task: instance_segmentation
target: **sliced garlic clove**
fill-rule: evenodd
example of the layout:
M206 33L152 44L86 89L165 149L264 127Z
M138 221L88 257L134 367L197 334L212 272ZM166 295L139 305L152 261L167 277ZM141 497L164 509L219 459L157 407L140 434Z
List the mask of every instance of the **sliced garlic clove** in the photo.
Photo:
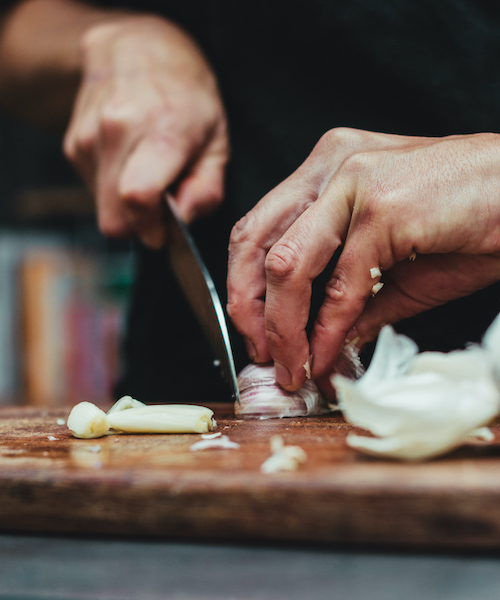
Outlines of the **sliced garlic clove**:
M90 402L82 402L73 407L67 421L67 426L71 431L73 436L79 438L95 438L104 436L109 431L110 425L106 413Z

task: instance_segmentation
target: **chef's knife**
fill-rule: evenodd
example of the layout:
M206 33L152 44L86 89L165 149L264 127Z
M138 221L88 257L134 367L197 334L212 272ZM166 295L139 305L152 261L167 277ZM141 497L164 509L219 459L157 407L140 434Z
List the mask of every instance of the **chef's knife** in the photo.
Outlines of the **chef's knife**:
M219 365L224 378L228 383L235 399L240 403L240 397L233 355L224 312L212 278L202 259L193 239L179 213L176 205L171 195L165 194L165 209L167 233L166 254L172 271L206 336L215 356L214 364Z

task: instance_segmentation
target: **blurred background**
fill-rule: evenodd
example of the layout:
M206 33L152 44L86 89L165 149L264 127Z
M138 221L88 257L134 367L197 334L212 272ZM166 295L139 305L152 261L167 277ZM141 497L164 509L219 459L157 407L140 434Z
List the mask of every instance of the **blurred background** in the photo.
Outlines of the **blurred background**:
M122 371L121 340L134 271L134 260L130 243L104 239L97 230L92 198L62 155L60 137L34 129L0 112L0 404L10 403L55 406L82 400L98 401L109 397Z

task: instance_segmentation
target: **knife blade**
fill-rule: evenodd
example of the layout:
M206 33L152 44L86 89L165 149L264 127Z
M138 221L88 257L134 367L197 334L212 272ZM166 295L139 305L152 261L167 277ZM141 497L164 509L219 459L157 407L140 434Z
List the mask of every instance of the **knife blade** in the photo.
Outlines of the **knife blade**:
M225 316L214 282L186 225L180 216L174 200L169 194L165 194L165 218L167 230L167 242L165 246L165 250L170 267L204 333L215 356L214 364L220 367L222 375L229 385L236 402L241 403L233 354Z

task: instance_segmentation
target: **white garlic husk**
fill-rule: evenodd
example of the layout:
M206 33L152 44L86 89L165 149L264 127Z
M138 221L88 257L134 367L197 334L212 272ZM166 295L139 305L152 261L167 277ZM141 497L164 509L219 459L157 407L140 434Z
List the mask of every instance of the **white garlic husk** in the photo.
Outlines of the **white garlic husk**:
M110 430L110 425L106 413L90 402L81 402L73 407L67 420L67 425L74 437L81 438L95 438L104 436Z
M448 353L426 352L419 354L416 345L407 337L397 334L388 326L381 331L372 361L364 376L355 382L338 375L332 376L332 383L337 391L340 407L349 422L368 431L378 437L370 437L350 434L347 440L349 445L359 450L375 455L408 460L418 460L440 455L460 445L468 435L491 421L500 412L500 392L495 380L495 355L486 344ZM500 345L500 328L497 321L490 327L489 346Z

